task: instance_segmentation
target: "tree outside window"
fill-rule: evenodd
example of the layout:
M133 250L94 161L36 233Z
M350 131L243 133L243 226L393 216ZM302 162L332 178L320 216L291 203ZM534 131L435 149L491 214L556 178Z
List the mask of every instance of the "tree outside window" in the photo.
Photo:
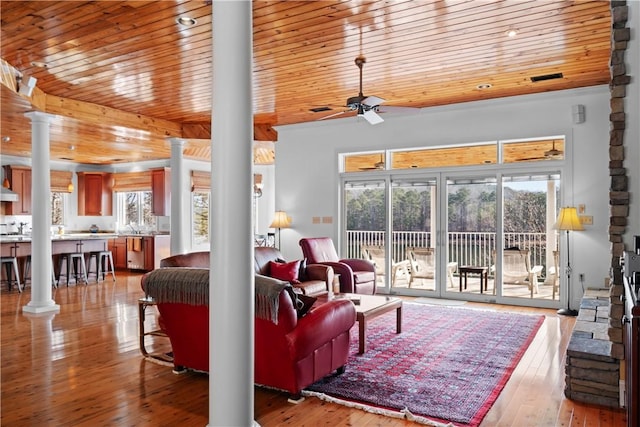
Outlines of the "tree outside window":
M132 231L140 231L144 228L149 229L155 228L156 224L156 217L152 212L152 191L138 191L136 192L126 192L118 193L118 219L123 225L132 228Z
M210 192L204 192L194 191L192 194L193 226L192 232L193 236L193 242L195 246L209 243L209 210Z
M58 192L51 192L50 202L51 206L51 225L64 225L64 193Z

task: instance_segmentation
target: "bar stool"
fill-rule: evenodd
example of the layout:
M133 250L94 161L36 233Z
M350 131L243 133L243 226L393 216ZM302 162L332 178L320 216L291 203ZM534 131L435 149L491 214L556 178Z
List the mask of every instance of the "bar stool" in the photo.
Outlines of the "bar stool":
M84 253L80 252L74 252L72 253L63 253L59 255L59 261L58 265L59 269L58 283L58 287L63 276L65 275L67 287L69 284L70 270L73 265L73 274L75 278L75 283L78 284L79 274L79 270L82 275L82 279L86 285L88 283L87 274L84 256ZM65 269L61 268L65 262Z
M87 264L87 276L89 277L93 274L95 274L96 282L99 282L101 280L105 280L106 273L111 273L112 277L114 281L116 280L114 266L112 251L108 250L104 250L102 251L94 251L90 252L89 257ZM96 259L94 264L96 268L95 273L93 273L92 266L92 260ZM99 277L102 275L102 278Z
M27 255L25 259L23 279L24 286L26 287L26 283L27 281L31 282L30 270L31 260L31 255ZM58 287L57 282L55 276L55 272L53 264L53 258L51 261L51 273L52 285L56 288Z
M8 290L11 290L12 283L16 283L18 288L19 292L22 292L22 286L20 282L19 271L18 266L17 257L10 256L8 257L1 257L0 260L1 265L5 267L6 279L2 280L3 282L7 282ZM15 281L12 277L12 271L15 276Z

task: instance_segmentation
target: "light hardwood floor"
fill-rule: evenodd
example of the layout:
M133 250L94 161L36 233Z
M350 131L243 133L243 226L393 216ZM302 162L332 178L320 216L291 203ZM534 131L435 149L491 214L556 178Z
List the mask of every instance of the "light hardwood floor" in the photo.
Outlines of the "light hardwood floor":
M23 314L20 309L30 301L30 287L22 294L7 291L5 286L0 292L1 314L1 425L22 426L205 426L208 420L208 376L196 373L174 375L170 368L143 359L138 348L138 298L142 296L139 274L117 272L117 281L65 287L53 291L54 298L61 307L60 313L36 316ZM468 304L480 308L546 314L546 320L495 404L482 422L482 426L622 426L626 425L624 412L574 403L564 398L564 354L575 319L557 316L554 311L479 304ZM287 404L287 394L255 388L255 417L260 426L406 426L415 424L308 398L298 405ZM160 351L167 350L166 339L150 338L148 347ZM147 327L156 325L152 309L146 317Z

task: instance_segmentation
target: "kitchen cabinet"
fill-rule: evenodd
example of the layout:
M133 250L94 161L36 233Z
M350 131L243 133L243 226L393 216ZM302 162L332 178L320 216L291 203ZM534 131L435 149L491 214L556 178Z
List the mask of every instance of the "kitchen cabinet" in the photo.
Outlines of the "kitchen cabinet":
M31 170L29 167L21 166L10 166L8 165L4 167L5 169L5 177L9 180L11 190L18 194L18 201L14 202L7 202L4 213L6 215L31 215L31 193L32 189L31 180Z
M112 216L112 201L113 197L112 188L112 178L110 173L98 172L77 172L78 178L78 216Z
M129 235L113 239L110 243L110 248L113 252L116 269L124 269L150 271L160 267L160 260L170 256L170 235Z
M109 248L112 252L113 257L114 265L116 269L127 269L127 246L126 237L118 237L109 241Z
M171 187L170 168L151 169L152 179L152 213L157 216L166 216L170 215L170 207L171 203L170 199Z

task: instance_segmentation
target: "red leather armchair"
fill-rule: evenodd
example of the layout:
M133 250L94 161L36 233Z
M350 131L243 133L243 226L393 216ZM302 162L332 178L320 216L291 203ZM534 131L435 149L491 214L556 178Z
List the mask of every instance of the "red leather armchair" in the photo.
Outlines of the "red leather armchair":
M317 303L305 316L299 319L289 294L283 290L279 296L278 323L255 316L255 383L283 390L289 392L293 400L299 399L301 390L335 371L342 374L349 355L349 331L356 321L356 314L354 304L347 300L331 300L322 304Z
M333 283L334 272L332 268L326 265L318 264L307 264L304 270L305 277L300 278L300 282L293 285L296 290L303 294L311 296L315 296L327 294ZM270 271L270 261L276 262L283 259L281 254L278 249L270 247L255 247L254 251L255 263L254 261L255 273L265 276L271 276Z
M315 238L302 238L299 242L304 256L309 263L320 264L324 264L332 267L335 274L340 274L340 292L345 293L375 294L376 290L376 279L375 268L372 262L362 259L340 259L331 238L327 237L317 237Z

